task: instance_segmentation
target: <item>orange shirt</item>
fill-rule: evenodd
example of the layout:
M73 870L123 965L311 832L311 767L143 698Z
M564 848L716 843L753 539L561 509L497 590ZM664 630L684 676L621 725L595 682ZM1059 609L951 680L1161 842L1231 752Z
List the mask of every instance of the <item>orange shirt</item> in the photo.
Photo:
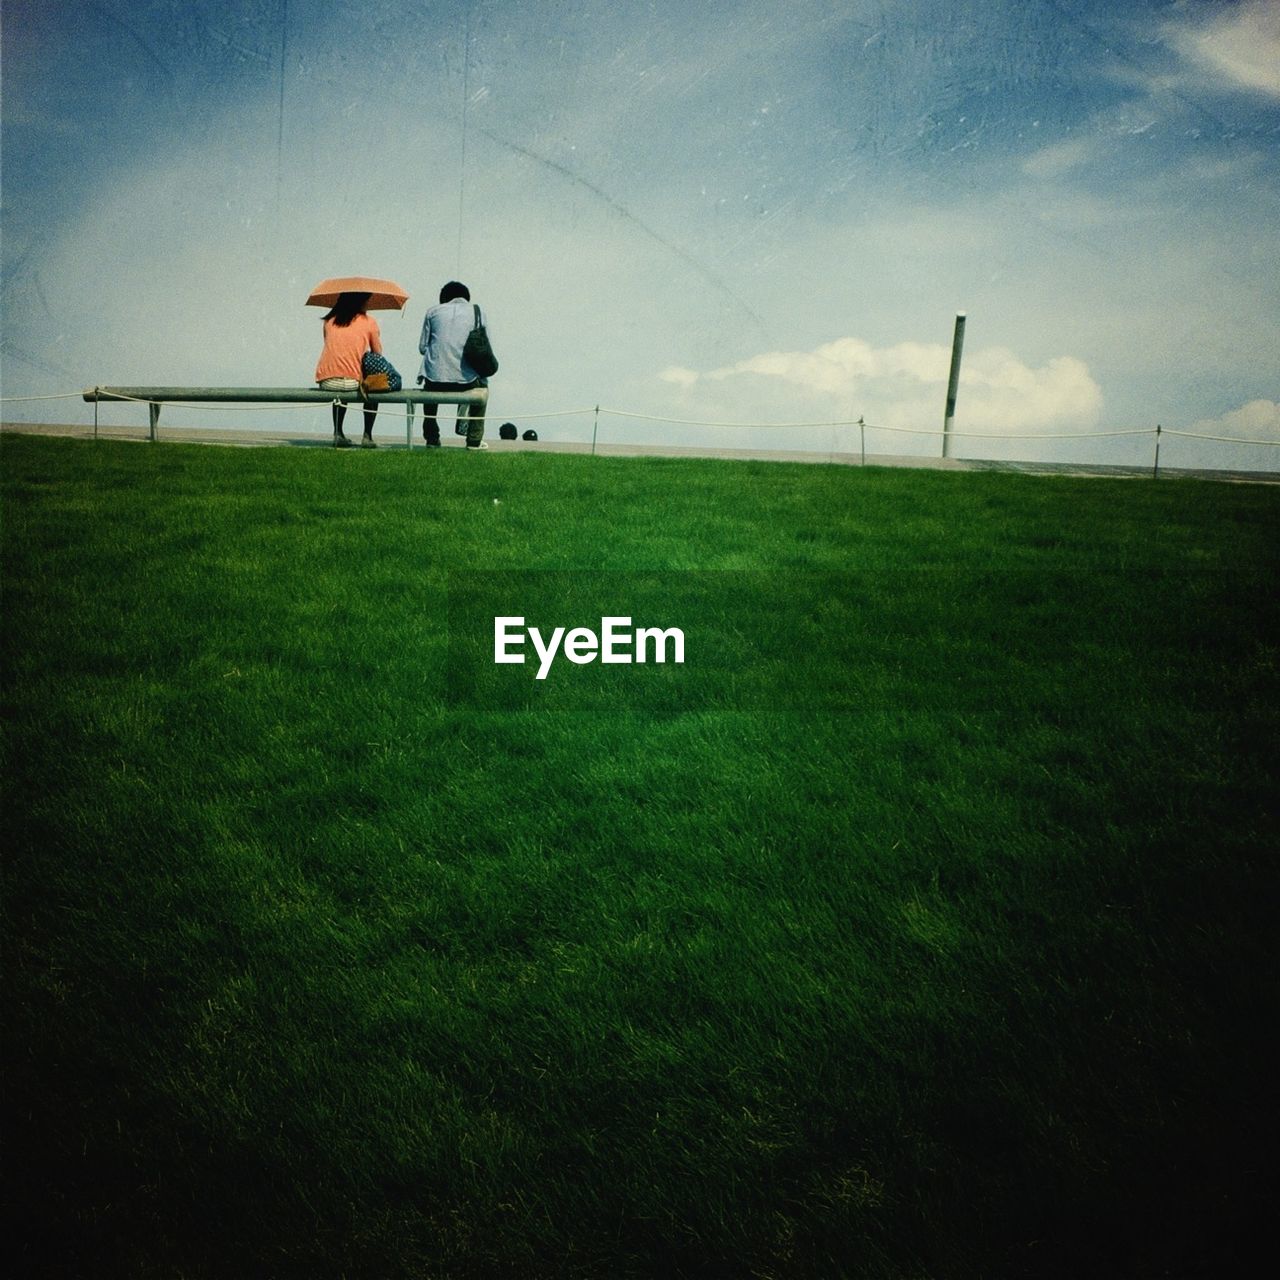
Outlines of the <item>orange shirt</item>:
M362 377L362 357L367 349L380 354L382 350L379 328L376 321L365 312L355 316L347 327L338 327L332 319L324 322L324 346L317 365L315 376L317 382L330 377L344 377L358 379Z

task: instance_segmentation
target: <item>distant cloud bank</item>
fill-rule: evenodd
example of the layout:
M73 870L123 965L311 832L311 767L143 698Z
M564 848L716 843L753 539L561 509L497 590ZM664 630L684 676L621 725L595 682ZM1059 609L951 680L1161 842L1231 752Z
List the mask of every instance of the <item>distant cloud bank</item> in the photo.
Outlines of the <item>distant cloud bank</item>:
M1201 68L1240 87L1280 98L1280 5L1274 0L1246 0L1241 4L1224 9L1220 15L1206 24L1176 28L1171 33L1173 43L1182 54Z
M762 353L732 365L703 372L681 367L666 368L658 377L688 395L711 401L722 387L732 386L736 404L776 405L782 393L793 402L800 399L813 409L901 428L934 428L939 424L949 371L950 349L947 345L909 342L878 348L859 338L844 337L809 351L777 351ZM1058 356L1033 369L1005 347L988 347L964 355L956 417L972 430L1013 434L1096 429L1102 406L1102 393L1084 362L1072 356Z
M1244 440L1273 442L1280 443L1280 403L1265 399L1259 399L1247 403L1232 411L1217 418L1199 420L1186 429L1199 434ZM1274 460L1280 465L1280 455Z

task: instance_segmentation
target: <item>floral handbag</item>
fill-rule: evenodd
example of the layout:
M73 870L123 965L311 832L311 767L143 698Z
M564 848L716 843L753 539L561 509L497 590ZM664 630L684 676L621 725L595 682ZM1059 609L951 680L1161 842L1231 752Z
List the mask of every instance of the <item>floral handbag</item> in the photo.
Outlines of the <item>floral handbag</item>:
M362 359L361 393L366 394L371 393L400 391L402 387L401 377L394 367L383 355L367 350Z

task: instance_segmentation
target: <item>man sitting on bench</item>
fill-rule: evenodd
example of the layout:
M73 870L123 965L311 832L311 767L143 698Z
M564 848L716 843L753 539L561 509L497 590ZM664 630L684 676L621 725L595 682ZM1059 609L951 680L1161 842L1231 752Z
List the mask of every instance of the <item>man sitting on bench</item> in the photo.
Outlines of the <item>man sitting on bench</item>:
M424 390L463 390L487 385L487 380L478 375L466 360L463 349L476 320L468 288L460 282L450 281L441 288L439 305L430 308L425 315L419 346L423 359L417 381ZM468 449L488 449L484 439L484 419L486 406L481 402L469 405L466 432ZM437 404L424 404L423 434L428 447L440 447ZM458 406L458 431L462 432L463 406Z

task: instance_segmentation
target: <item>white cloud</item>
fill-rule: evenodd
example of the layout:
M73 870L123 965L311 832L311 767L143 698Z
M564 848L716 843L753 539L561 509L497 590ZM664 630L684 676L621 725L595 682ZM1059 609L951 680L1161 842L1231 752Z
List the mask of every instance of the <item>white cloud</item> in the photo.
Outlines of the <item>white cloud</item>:
M845 394L860 383L873 379L903 377L924 383L946 378L949 365L949 351L943 346L908 343L877 349L858 338L842 338L807 352L771 352L758 355L729 367L710 371L704 377L718 381L744 373L752 373L780 379L806 389L835 394Z
M1170 34L1173 43L1183 55L1217 77L1226 79L1236 86L1280 97L1280 5L1273 0L1246 0L1207 24L1173 29Z
M1192 433L1252 441L1267 441L1280 443L1280 403L1265 399L1258 399L1247 403L1217 418L1199 420L1186 429ZM1280 463L1280 456L1275 460Z
M1072 356L1055 356L1039 369L1028 367L1011 352L1000 347L978 352L961 373L960 394L969 389L972 405L967 416L972 425L984 424L992 430L1011 432L1096 427L1103 397L1085 362Z
M1042 180L1052 180L1080 167L1092 158L1096 150L1096 141L1089 139L1071 139L1043 147L1025 160L1022 165L1023 172L1034 178Z
M669 369L659 376L718 408L721 386L731 391L728 407L751 405L758 415L789 403L794 417L797 399L812 412L848 417L899 428L934 429L940 425L950 363L948 345L907 342L879 348L859 338L844 337L809 351L772 351L699 374L687 369ZM1025 433L1095 429L1102 405L1102 394L1084 362L1072 356L1056 356L1038 368L1031 367L1005 347L990 347L966 354L962 363L956 422L976 432Z

